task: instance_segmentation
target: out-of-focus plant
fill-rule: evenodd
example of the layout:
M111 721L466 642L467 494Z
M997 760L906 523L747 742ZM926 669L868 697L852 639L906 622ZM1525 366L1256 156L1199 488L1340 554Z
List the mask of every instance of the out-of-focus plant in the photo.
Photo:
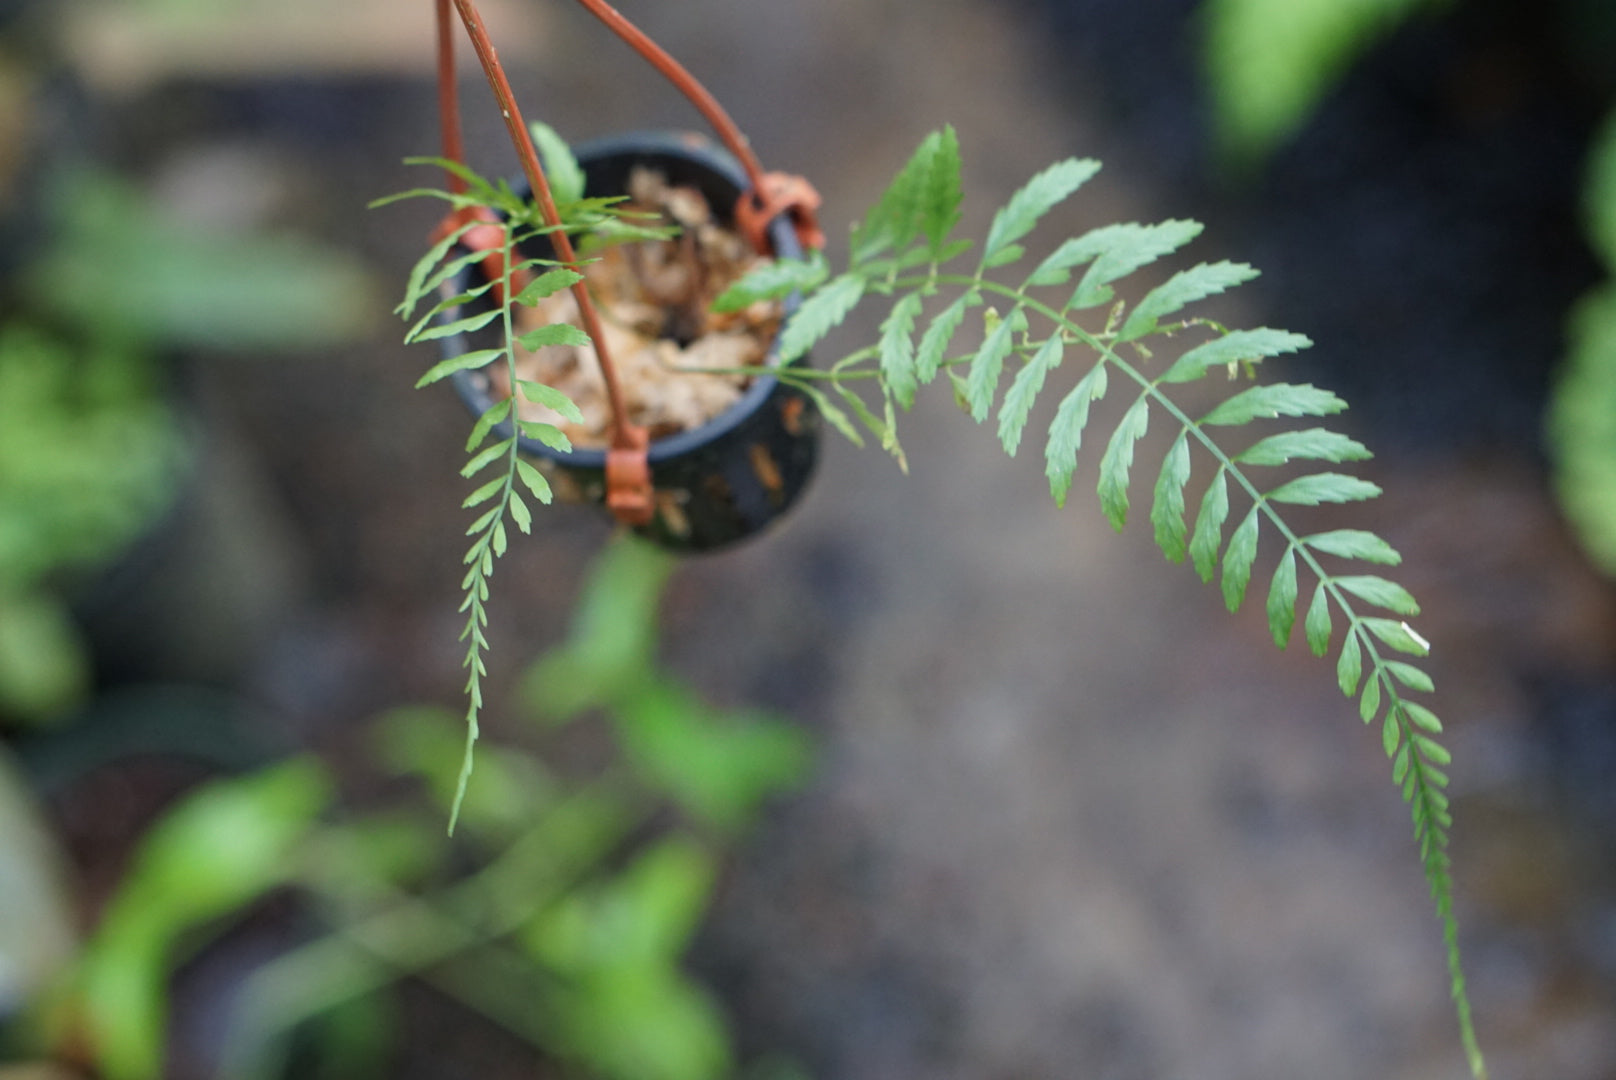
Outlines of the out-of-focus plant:
M178 349L286 349L345 341L362 333L372 309L366 276L351 259L304 241L199 230L164 215L110 176L82 172L49 185L57 193L50 242L21 276L19 313L0 324L0 721L38 722L60 715L87 692L91 666L67 608L67 597L140 537L153 531L178 498L193 449L165 357Z
M1440 0L1206 0L1204 58L1213 107L1216 146L1227 163L1245 169L1259 164L1299 130L1354 59L1422 7L1436 7ZM1545 430L1560 505L1591 559L1607 574L1616 576L1616 284L1608 282L1581 299L1567 319L1565 355L1551 385ZM1612 112L1591 144L1583 193L1585 239L1608 269L1616 274L1616 114ZM1572 0L1563 6L1567 25L1587 31L1592 40L1609 40L1612 22L1608 5Z
M1616 282L1607 281L1580 301L1568 321L1567 352L1552 388L1548 424L1549 445L1554 461L1554 480L1561 505L1592 559L1608 574L1616 576ZM1593 144L1583 193L1586 237L1608 270L1616 274L1616 114L1610 114Z
M88 664L55 583L103 563L146 530L172 500L184 455L182 431L160 388L160 373L149 354L108 344L75 348L54 334L23 324L0 325L0 715L30 719L45 718L75 700L88 684Z
M1421 8L1433 6L1441 0L1206 0L1202 12L1205 23L1204 58L1212 101L1217 148L1230 165L1243 168L1258 164L1298 130L1352 63L1363 52Z
M219 782L185 799L150 830L66 987L43 1009L58 1048L81 1047L107 1080L150 1080L163 1073L165 987L176 963L274 889L295 889L329 928L251 974L236 1007L220 1076L254 1078L298 1074L358 1076L381 1067L392 985L408 976L422 981L587 1074L605 1080L714 1080L735 1075L737 1064L721 1011L679 963L707 905L722 854L768 799L800 781L811 759L805 734L771 715L714 710L655 664L655 619L672 558L636 540L611 545L586 585L568 641L533 666L520 694L541 733L582 724L569 738L585 740L609 734L619 751L591 775L569 775L530 750L507 744L487 748L463 805L459 838L452 849L440 823L457 787L461 739L457 715L434 708L401 709L382 718L376 730L377 759L387 773L420 781L431 799L359 814L329 815L329 780L313 760L297 758L256 774Z

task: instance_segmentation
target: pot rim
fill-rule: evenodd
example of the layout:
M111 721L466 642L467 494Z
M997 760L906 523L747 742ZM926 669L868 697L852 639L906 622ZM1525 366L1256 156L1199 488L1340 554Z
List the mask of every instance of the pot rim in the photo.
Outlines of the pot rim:
M625 155L676 157L709 169L735 186L738 195L746 190L748 178L740 163L722 146L701 133L671 130L630 132L596 138L576 145L573 152L586 167L589 159ZM773 371L779 368L780 333L777 329L758 372L740 398L727 409L700 426L650 441L646 460L653 467L692 452L732 431L760 408L780 383ZM561 451L518 433L518 449L571 468L604 470L608 451L603 446ZM450 379L468 409L479 416L495 405L484 368L456 371ZM802 249L788 219L783 214L771 223L768 231L778 257L799 257ZM785 299L784 324L800 303L800 294L793 293ZM496 436L508 439L515 429L511 419L494 426ZM732 209L717 207L728 217Z

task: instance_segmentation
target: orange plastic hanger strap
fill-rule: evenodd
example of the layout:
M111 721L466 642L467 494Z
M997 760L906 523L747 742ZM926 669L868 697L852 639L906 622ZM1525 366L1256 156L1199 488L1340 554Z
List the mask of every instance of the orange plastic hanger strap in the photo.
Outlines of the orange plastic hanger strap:
M628 425L614 435L613 444L606 453L606 507L618 521L630 526L643 526L650 523L654 515L653 491L648 460L649 435L644 428Z
M823 200L811 184L803 177L781 173L767 173L760 189L742 194L735 209L736 228L758 253L772 253L773 245L768 241L767 230L774 219L783 213L788 214L802 246L809 251L824 248L825 237L817 222L817 210Z

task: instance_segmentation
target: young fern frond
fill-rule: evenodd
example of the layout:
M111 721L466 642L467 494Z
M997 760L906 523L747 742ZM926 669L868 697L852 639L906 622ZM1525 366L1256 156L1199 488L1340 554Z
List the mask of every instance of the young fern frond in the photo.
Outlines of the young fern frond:
M1460 960L1449 860L1448 752L1437 739L1443 729L1435 713L1409 696L1432 691L1431 678L1405 658L1425 657L1429 646L1407 622L1419 609L1406 589L1378 575L1343 572L1343 564L1397 565L1398 553L1372 532L1344 529L1300 536L1284 516L1285 507L1366 501L1381 492L1367 481L1322 467L1272 484L1261 470L1301 462L1326 466L1364 460L1370 453L1355 440L1318 426L1267 433L1241 449L1226 449L1227 435L1261 420L1328 417L1347 408L1341 398L1308 384L1250 383L1195 417L1167 391L1224 370L1232 380L1253 380L1261 361L1309 347L1304 336L1270 328L1231 331L1206 319L1181 317L1186 306L1249 281L1257 272L1240 262L1204 263L1175 274L1130 307L1115 298L1113 284L1188 243L1202 228L1192 220L1104 226L1060 244L1016 285L991 275L1026 258L1025 241L1046 214L1099 171L1097 162L1067 159L1037 174L996 213L970 273L944 268L974 245L951 238L961 199L957 140L947 128L927 137L864 222L853 230L848 269L830 277L822 260L783 261L738 282L718 302L727 308L814 287L782 334L782 360L800 357L871 296L887 306L878 342L817 373L782 367L778 375L803 387L837 428L859 443L859 432L830 400L826 382L881 445L902 459L895 418L910 407L918 390L946 373L962 408L980 424L996 412L998 439L1012 457L1024 441L1031 411L1055 372L1072 358L1080 374L1060 401L1045 437L1045 468L1053 500L1065 504L1093 404L1121 385L1131 399L1100 453L1098 495L1103 513L1120 530L1131 510L1129 489L1139 441L1152 423L1167 425L1173 439L1155 477L1150 514L1156 541L1171 561L1189 561L1207 583L1216 575L1229 610L1240 608L1252 583L1261 533L1270 532L1282 546L1265 598L1270 631L1282 649L1292 636L1304 576L1312 591L1302 621L1306 645L1321 657L1333 648L1336 617L1344 623L1337 663L1337 681L1366 724L1380 720L1382 745L1411 814L1422 864L1444 932L1451 987L1464 1047L1474 1077L1487 1075L1473 1029ZM1151 355L1144 341L1191 330L1208 336L1168 362ZM970 307L985 306L981 342L967 354L948 353ZM1197 459L1212 468L1191 526L1185 493ZM1081 326L1075 313L1108 306L1103 328ZM1233 491L1240 495L1238 523L1224 542ZM866 382L882 397L877 409L856 392ZM1005 368L1020 363L1002 397ZM944 303L928 321L925 308Z
M513 310L568 288L582 277L575 271L538 258L518 261L518 242L542 231L513 224L504 228L504 241L498 255L503 271L499 277L443 298L414 323L404 341L413 343L478 331L497 323L498 346L464 352L435 364L417 382L418 389L435 383L458 371L502 362L512 394L496 403L476 419L464 450L470 456L460 474L479 483L461 505L477 514L465 533L473 539L464 557L463 600L459 610L467 617L459 639L465 643L466 742L448 827L452 835L470 778L483 703L482 680L486 674L488 604L495 564L508 548L507 520L525 534L531 531L532 515L519 487L545 505L552 501L551 488L541 473L520 455L518 433L563 450L571 450L567 436L552 424L521 419L523 402L535 401L576 422L583 419L574 403L554 387L518 378L515 347L519 343L529 350L547 344L588 344L588 337L570 324L549 324L518 335ZM464 269L487 258L488 251L450 257L456 242L478 222L450 231L414 267L397 314L409 320L427 297L446 292ZM498 205L506 202L505 196L477 178L472 188ZM491 294L495 302L485 310L466 313L471 303ZM506 436L489 444L495 428L512 420ZM518 290L523 274L532 278Z

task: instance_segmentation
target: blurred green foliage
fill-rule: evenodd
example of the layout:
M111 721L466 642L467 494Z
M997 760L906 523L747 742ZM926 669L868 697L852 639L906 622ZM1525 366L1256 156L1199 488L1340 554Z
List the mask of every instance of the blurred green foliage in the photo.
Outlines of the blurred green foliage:
M1616 575L1616 283L1608 282L1581 300L1568 321L1566 354L1552 386L1547 428L1556 489L1563 509L1589 555L1606 574ZM1586 237L1609 271L1616 275L1616 115L1614 111L1606 120L1591 150L1583 194Z
M1423 6L1435 6L1439 0L1206 0L1202 10L1206 31L1203 56L1213 105L1216 146L1225 163L1242 169L1256 166L1296 133L1355 58ZM1581 299L1567 319L1565 355L1551 385L1545 425L1555 490L1562 509L1592 560L1607 574L1616 576L1616 284L1608 283ZM1584 236L1608 270L1616 275L1616 112L1611 112L1591 143L1583 192ZM1615 25L1609 4L1571 1L1555 14L1567 22L1567 52L1587 51L1590 42L1609 42Z
M109 345L75 347L54 335L22 323L0 326L0 716L30 719L45 718L77 700L88 686L88 663L57 587L106 562L151 526L173 499L186 450L182 426L161 391L161 374L148 352Z
M335 343L361 335L374 309L365 275L352 259L304 241L205 231L172 220L109 175L82 172L48 184L55 198L49 242L21 277L22 304L0 327L0 721L37 722L59 716L82 699L90 684L90 664L66 601L134 542L158 529L190 475L189 459L196 451L167 360L177 348L278 349Z
M176 964L239 920L270 891L293 889L328 928L249 974L234 1014L220 1076L241 1077L385 1075L393 984L412 976L599 1080L721 1080L739 1073L723 1014L705 989L683 972L680 962L710 902L722 856L769 799L801 782L812 760L807 735L776 716L707 706L655 662L657 611L673 557L629 537L609 546L586 582L569 639L530 670L521 695L536 738L605 744L596 768L560 770L536 750L507 743L485 746L453 845L442 832L443 813L454 796L461 744L458 715L427 706L396 710L378 719L373 746L378 766L429 796L362 811L332 809L330 778L311 757L203 787L169 810L147 833L72 974L40 1008L40 1028L56 1047L84 1046L108 1080L153 1080L163 1074L166 988ZM789 1065L773 1062L766 1076L798 1076Z
M1241 169L1257 165L1297 131L1351 64L1361 53L1420 8L1430 6L1437 0L1207 0L1201 12L1205 22L1204 59L1212 99L1216 146L1225 163Z

